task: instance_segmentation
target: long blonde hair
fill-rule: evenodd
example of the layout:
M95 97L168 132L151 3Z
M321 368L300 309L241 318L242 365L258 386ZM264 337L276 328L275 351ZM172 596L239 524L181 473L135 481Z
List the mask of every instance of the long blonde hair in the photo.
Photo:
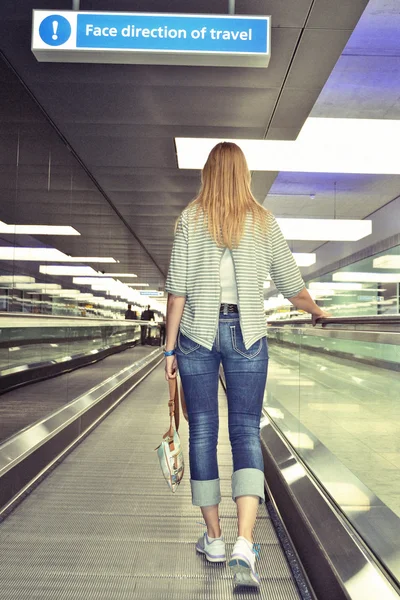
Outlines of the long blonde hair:
M238 246L243 235L246 218L249 212L253 219L253 226L258 223L265 232L267 225L267 212L256 200L251 191L251 177L244 154L240 147L230 142L223 142L216 145L211 151L202 171L202 184L198 195L191 204L198 206L196 218L202 213L210 234L218 246L223 247L233 248Z

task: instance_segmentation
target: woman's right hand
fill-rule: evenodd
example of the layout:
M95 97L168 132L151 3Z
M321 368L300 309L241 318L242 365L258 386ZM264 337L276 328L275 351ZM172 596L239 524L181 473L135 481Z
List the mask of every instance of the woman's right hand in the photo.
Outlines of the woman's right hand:
M321 310L317 313L312 313L312 325L315 326L318 320L322 318L328 318L332 316L330 313L325 312Z

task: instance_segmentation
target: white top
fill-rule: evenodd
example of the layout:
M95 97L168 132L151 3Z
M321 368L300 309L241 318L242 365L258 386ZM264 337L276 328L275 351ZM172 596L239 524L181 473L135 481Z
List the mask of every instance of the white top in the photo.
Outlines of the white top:
M221 296L221 303L238 304L238 298L236 278L234 264L231 251L227 248L226 248L221 260L220 267Z

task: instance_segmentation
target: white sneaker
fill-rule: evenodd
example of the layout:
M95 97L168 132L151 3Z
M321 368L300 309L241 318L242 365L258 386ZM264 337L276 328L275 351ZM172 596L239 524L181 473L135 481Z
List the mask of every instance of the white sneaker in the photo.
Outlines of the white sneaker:
M255 569L255 561L259 556L259 552L258 547L247 540L246 538L239 536L234 546L229 564L229 566L234 575L234 581L235 585L240 585L252 587L260 587L260 578Z
M223 537L210 539L209 538L206 531L203 536L200 538L196 544L196 550L200 553L204 554L207 560L214 563L219 562L225 562L226 560L225 542Z

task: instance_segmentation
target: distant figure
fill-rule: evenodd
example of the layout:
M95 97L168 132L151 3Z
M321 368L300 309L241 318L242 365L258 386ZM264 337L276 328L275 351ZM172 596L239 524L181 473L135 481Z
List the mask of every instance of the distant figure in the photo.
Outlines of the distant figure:
M141 319L144 320L149 321L154 320L155 316L154 315L154 311L150 309L150 305L148 305L146 310L143 311L141 315Z
M154 320L155 316L154 317L154 313L155 312L150 309L150 305L148 305L146 309L142 312L141 316L141 320L148 321ZM149 328L145 325L141 325L141 344L145 346L146 340L148 336L148 332Z
M126 312L125 313L125 319L130 320L137 320L137 316L136 312L132 311L131 308L132 304L128 304L128 308Z

